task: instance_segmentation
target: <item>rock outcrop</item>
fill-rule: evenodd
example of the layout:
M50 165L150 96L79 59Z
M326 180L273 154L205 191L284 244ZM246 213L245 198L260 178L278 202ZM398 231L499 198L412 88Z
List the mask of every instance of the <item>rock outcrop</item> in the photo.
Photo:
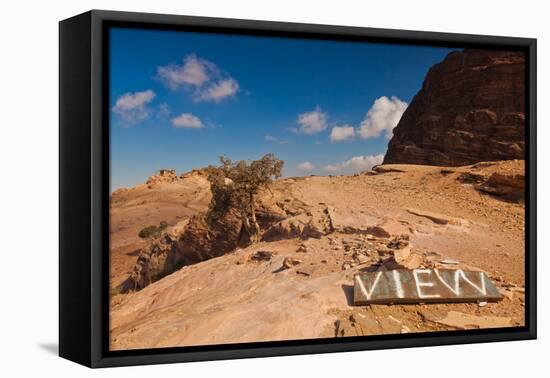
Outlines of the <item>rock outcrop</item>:
M169 228L140 250L137 260L129 276L118 289L122 292L137 291L186 265L190 265L224 255L240 247L245 247L251 243L251 237L236 211L230 210L212 226L207 224L204 213L200 213ZM261 229L271 229L274 223L283 220L286 214L278 206L265 199L259 202L256 216ZM311 236L314 230L309 230Z
M173 272L185 265L189 265L220 256L233 250L238 247L247 246L249 238L242 233L246 232L241 220L232 212L228 212L224 218L219 220L215 227L207 225L204 215L199 214L170 229L141 250L136 263L128 279L122 285L119 291L126 292L139 290Z
M474 186L478 191L492 196L499 199L511 202L523 202L525 199L525 162L522 160L511 160L497 166L492 163L479 163L469 167L464 168L465 171L458 175L457 180L464 184L469 184Z
M524 159L525 107L525 58L523 53L519 52L480 50L467 49L463 51L451 52L442 62L431 67L420 90L416 95L395 128L384 159L384 164L398 163L449 166L463 166L482 161Z
M154 185L160 183L170 183L175 181L179 178L178 177L175 170L171 169L161 169L158 173L149 177L146 183L148 185Z
M262 237L262 241L271 241L296 238L306 239L311 238L318 238L332 232L329 219L326 210L315 209L314 211L307 211L294 216L291 216L276 223L266 230Z
M513 174L509 175L507 174L493 173L487 181L477 187L478 190L501 198L516 202L524 200L525 192L525 175L521 174Z

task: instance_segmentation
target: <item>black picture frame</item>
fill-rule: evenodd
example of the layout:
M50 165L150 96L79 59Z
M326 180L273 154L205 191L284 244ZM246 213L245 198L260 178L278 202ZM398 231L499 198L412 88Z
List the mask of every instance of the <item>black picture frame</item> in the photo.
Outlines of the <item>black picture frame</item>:
M489 342L536 339L536 39L397 30L214 18L93 10L60 22L59 44L59 127L60 213L59 238L59 356L90 367L102 367L303 354ZM445 332L271 342L114 351L108 349L108 294L109 156L108 29L113 26L161 30L175 30L297 38L379 42L383 43L456 47L495 48L524 51L526 55L526 192L525 327Z

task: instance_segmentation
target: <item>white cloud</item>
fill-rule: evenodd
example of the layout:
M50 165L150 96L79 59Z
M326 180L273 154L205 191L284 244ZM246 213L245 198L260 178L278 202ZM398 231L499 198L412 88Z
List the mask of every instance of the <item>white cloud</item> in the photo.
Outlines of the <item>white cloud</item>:
M221 70L213 63L205 59L197 57L194 53L185 57L182 64L171 64L166 66L162 66L157 69L157 76L166 86L172 90L177 90L181 88L190 92L194 101L199 102L205 102L210 101L218 103L225 99L235 95L240 90L239 83L227 73Z
M178 89L181 85L187 85L200 87L210 79L210 76L218 70L212 63L204 59L200 59L195 54L191 54L184 57L182 65L172 64L165 66L159 67L157 71L159 79L172 90Z
M311 135L322 131L327 128L327 114L323 112L318 105L315 110L308 112L303 113L298 116L297 122L300 126L298 132Z
M112 108L112 111L120 117L123 121L130 123L135 123L145 119L149 116L149 112L147 105L155 98L156 94L151 90L145 90L147 91L135 92L129 92L119 96L115 104Z
M184 128L199 129L204 127L203 123L199 118L194 115L190 113L184 113L179 116L172 119L172 124L174 128Z
M357 131L357 132L362 139L375 138L383 134L384 134L387 139L391 138L393 129L397 124L408 105L407 103L394 96L390 98L383 96L376 100L367 113L365 118L361 123Z
M313 164L307 161L297 165L297 170L302 172L309 171L313 170L315 167Z
M203 89L197 92L195 96L195 100L200 102L205 101L212 101L217 103L221 102L224 98L230 97L236 94L239 90L239 85L237 81L231 78L227 79L224 79L214 83Z
M342 141L347 139L351 139L355 137L355 131L353 127L349 125L344 125L342 126L337 126L333 127L330 136L330 140L334 142Z
M329 172L333 173L346 174L351 174L360 172L371 169L373 166L381 164L383 160L384 154L377 154L379 155L357 156L352 158L344 162L331 165L328 165L324 168Z

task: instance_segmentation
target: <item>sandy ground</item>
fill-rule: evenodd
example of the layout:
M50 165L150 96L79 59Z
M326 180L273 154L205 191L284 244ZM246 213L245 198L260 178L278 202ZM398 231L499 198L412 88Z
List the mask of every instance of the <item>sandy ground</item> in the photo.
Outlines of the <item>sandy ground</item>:
M519 326L524 324L524 204L505 201L480 192L462 178L464 173L488 176L493 172L524 173L523 161L511 161L476 167L451 168L404 165L390 166L400 171L371 175L296 178L279 180L273 186L273 192L302 201L312 207L332 207L344 222L381 226L393 235L408 234L413 252L423 257L423 263L438 266L442 260L456 260L460 268L485 271L504 295L504 300L495 303L393 305L352 306L353 276L356 272L372 270L378 262L377 248L391 239L339 232L306 241L296 239L257 243L217 258L182 268L138 292L112 296L110 330L112 350L231 343L464 329L497 326ZM207 183L201 179L194 182L165 184L153 189L139 187L120 194L112 204L112 221L111 284L120 283L136 260L134 251L141 245L135 236L141 227L164 219L172 223L206 207L209 196ZM272 252L271 258L259 262L252 258L259 251ZM282 268L285 258L298 259L298 264L287 269ZM362 257L352 253L355 247L366 251Z

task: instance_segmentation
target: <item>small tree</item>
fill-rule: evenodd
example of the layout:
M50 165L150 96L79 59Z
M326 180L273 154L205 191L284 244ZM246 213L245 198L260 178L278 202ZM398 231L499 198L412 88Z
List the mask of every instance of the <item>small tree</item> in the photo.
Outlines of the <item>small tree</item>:
M208 179L211 185L212 196L207 215L207 221L209 225L213 225L231 210L235 211L240 218L248 234L255 240L260 235L260 228L256 218L255 209L255 197L262 188L266 188L275 179L281 177L284 162L278 159L272 154L267 154L260 159L249 163L243 160L234 162L224 156L220 157L220 166L216 167L212 166L208 167Z

